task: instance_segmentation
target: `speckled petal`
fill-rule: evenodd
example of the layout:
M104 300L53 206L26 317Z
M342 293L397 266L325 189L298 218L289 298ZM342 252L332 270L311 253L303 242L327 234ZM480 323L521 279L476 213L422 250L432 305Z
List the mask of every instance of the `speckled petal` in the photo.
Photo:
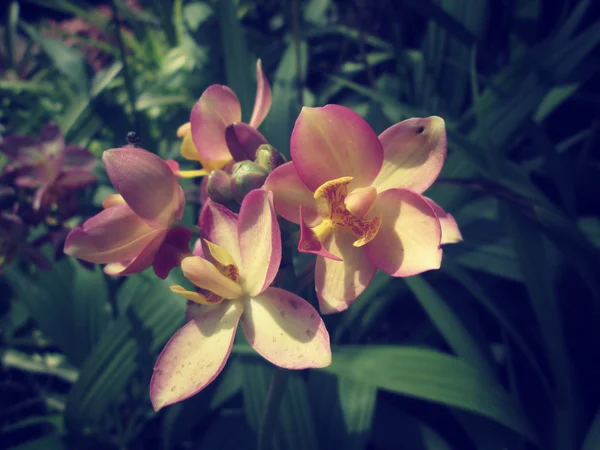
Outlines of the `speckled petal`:
M266 359L277 366L289 369L320 368L328 366L331 362L331 354L329 336L324 324L317 311L308 302L294 294L284 290L270 287L257 297L246 300L242 320L242 327L248 341L253 348Z
M237 327L243 308L239 302L224 302L216 306L198 306L190 310L194 312L192 320L178 330L168 342L158 358L150 384L150 396L153 407L157 411L165 406L184 400L199 392L215 379L222 370L229 356L234 339Z
M327 251L341 257L343 261L338 261L318 256L315 268L315 285L321 314L330 314L343 311L365 290L375 275L376 267L365 255L364 247L356 247L352 245L356 239L352 233L342 230L338 230L331 234L323 243Z

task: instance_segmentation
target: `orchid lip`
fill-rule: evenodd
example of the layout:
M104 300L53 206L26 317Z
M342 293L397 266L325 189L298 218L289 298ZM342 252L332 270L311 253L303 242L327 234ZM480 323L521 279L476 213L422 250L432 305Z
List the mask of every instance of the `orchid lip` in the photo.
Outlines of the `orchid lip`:
M354 209L362 215L360 216L353 214L346 206L345 201L348 197L348 186L354 178L350 177L343 177L338 179L329 181L325 183L316 190L314 194L315 199L324 198L327 202L329 206L329 217L325 220L330 220L334 226L329 228L341 227L353 233L358 239L352 244L356 247L362 247L375 238L381 224L381 217L377 216L373 217L366 217L366 215L371 209L376 198L376 193L373 188L359 189L357 194L364 198L359 202L354 202L358 207Z

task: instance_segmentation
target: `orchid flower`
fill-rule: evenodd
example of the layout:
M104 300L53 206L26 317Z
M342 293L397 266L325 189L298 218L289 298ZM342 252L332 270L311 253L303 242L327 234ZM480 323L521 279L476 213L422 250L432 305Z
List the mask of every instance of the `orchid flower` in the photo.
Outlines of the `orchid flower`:
M118 193L109 195L103 201L104 210L70 232L65 242L65 253L92 263L107 264L103 270L110 275L127 275L139 272L152 265L156 274L164 279L173 267L179 265L182 255L189 254L188 244L192 233L184 228L173 227L174 223L182 217L185 204L183 191L167 164L159 157L143 149L134 147L124 147L105 151L103 155L103 161L108 175Z
M15 186L37 189L32 202L34 210L38 210L55 196L49 195L50 191L73 190L95 183L97 179L92 170L96 162L95 158L87 149L77 146L65 146L64 137L57 126L53 124L48 124L41 131L39 140L28 136L15 135L6 137L0 144L0 150L10 158L11 162L8 166L9 170L16 170Z
M193 108L190 117L190 121L179 128L177 132L178 137L182 138L181 153L185 159L201 162L203 169L188 171L181 171L176 163L170 163L177 176L185 178L208 175L213 170L222 169L234 160L254 159L253 153L262 144L267 144L266 140L257 129L265 118L271 106L271 90L267 79L262 69L262 64L259 59L256 66L257 88L254 107L249 124L241 123L241 107L238 98L231 89L223 85L211 85L203 93Z
M330 105L320 108L303 108L295 124L290 142L292 161L273 170L263 188L273 191L275 209L285 218L302 226L299 251L317 254L315 281L321 312L325 314L345 310L368 285L378 268L395 277L409 276L440 267L442 255L441 244L456 242L462 239L455 221L436 204L421 194L437 179L445 160L447 145L444 120L438 117L408 119L385 130L379 137L361 117L349 109L338 105Z
M288 369L297 369L328 366L332 360L328 333L317 311L305 300L290 292L270 286L278 271L281 259L281 241L280 232L270 192L254 189L242 201L239 216L222 206L211 201L204 206L200 218L200 227L206 239L202 241L200 255L183 258L181 265L185 277L197 287L197 291L189 291L180 286L171 286L172 290L186 297L192 304L188 312L188 321L168 342L157 360L150 386L150 395L155 410L183 400L202 390L218 376L228 359L239 322L249 343L256 351L273 364Z

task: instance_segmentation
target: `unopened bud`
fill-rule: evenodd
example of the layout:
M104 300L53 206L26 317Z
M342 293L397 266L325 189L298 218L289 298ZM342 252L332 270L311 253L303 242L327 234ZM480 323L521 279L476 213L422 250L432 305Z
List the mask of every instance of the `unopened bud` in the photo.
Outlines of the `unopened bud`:
M214 170L208 175L207 188L208 197L217 203L224 204L232 200L232 193L230 187L230 177L224 170Z
M242 161L237 163L232 167L231 178L231 192L235 200L240 204L247 193L248 193L252 190L261 188L267 177L268 173L266 169L255 163L250 161Z
M272 146L268 144L263 144L257 149L256 156L256 163L270 172L279 166L287 162L284 156L280 153Z

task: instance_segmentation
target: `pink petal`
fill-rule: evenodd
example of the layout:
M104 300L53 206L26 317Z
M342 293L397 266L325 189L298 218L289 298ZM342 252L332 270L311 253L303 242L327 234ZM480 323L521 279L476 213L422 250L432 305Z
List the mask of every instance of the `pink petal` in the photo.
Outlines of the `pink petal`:
M403 121L392 126L380 134L379 138L383 146L385 156L381 171L373 184L379 192L395 188L405 188L421 193L431 186L438 176L445 161L447 150L447 141L444 121L439 117L433 116L428 118L414 118Z
M169 166L159 157L141 148L129 147L108 150L103 153L103 161L110 179L116 189L135 213L155 228L166 228L175 220L182 217L184 202L184 194Z
M201 211L198 224L204 237L209 241L222 247L229 253L239 268L242 261L240 251L238 233L238 216L225 207L208 199Z
M150 227L141 219L126 205L117 205L104 210L95 216L86 221L83 225L72 230L67 237L65 245L65 253L92 263L114 263L132 260L161 232Z
M141 272L152 265L154 258L165 238L167 231L161 231L150 241L140 253L131 260L117 263L112 263L108 264L104 267L104 271L107 275L116 276L126 276Z
M440 247L441 235L440 223L433 209L424 197L412 191L405 189L392 189L379 194L375 207L375 213L382 216L382 224L377 235L366 247L367 256L378 268L393 276L399 277L410 276L426 271L439 268L441 263L442 251Z
M241 121L241 109L239 101L234 92L226 86L220 85L212 85L206 89L192 109L190 117L192 140L201 157L207 160L226 160L231 158L225 139L225 130L228 125Z
M97 177L92 173L86 169L73 169L62 173L59 177L56 182L56 186L59 186L69 188L82 188L86 186L94 184L98 181Z
M268 113L272 104L271 89L268 81L262 69L262 62L258 58L256 68L257 88L254 106L251 118L249 123L251 127L258 128Z
M318 256L315 268L315 285L321 314L330 314L346 310L350 305L367 287L375 275L376 268L373 264L365 255L364 247L354 247L353 242L357 239L352 233L341 230L337 230L325 240L324 245L327 250L336 255L340 255L343 261L337 261Z
M277 273L281 260L281 238L279 226L273 205L273 194L269 191L258 189L247 194L242 203L239 216L238 228L242 265L241 270L246 292L252 296L259 294L271 284Z
M219 272L215 266L207 260L197 256L185 257L181 262L181 267L185 277L196 286L202 289L205 289L227 299L236 299L241 296L242 292L240 285L234 281Z
M23 164L32 164L37 162L44 158L43 148L38 140L32 137L14 135L5 137L0 143L0 150L11 159Z
M249 125L242 122L237 122L228 126L225 130L225 137L229 152L235 161L254 160L256 156L256 151L260 145L266 144L267 142L266 138L257 130Z
M259 295L246 301L241 321L243 330L250 345L267 360L276 365L288 369L322 368L331 364L331 353L329 335L324 323L315 308L306 301L296 295L281 289L270 287Z
M92 170L96 164L97 160L95 156L88 150L82 147L76 146L65 146L64 152L63 169L67 170L72 169L79 169Z
M201 391L217 377L222 370L229 356L242 310L241 305L237 302L224 302L216 306L193 307L194 318L176 332L168 342L158 358L150 384L150 396L154 409L157 411L163 407L186 399Z
M425 197L425 199L433 209L437 216L440 222L442 235L441 240L441 244L456 243L462 241L463 237L453 216L446 212L432 200Z
M318 202L314 198L313 191L309 190L299 177L293 162L288 162L278 167L269 174L263 186L263 189L272 191L274 205L277 213L286 219L296 224L300 224L299 209L300 205L303 210L304 218L309 226L315 226L321 218L317 209Z
M191 255L189 247L189 242L192 236L192 232L184 228L179 227L172 228L167 232L164 240L154 256L153 261L153 268L156 275L161 279L165 279L173 268L179 266L183 258Z
M295 123L290 143L291 155L299 175L306 186L313 191L329 180L350 176L354 178L352 188L370 186L380 170L383 160L383 151L382 146L373 130L360 116L348 108L337 105L328 105L320 108L304 107Z
M327 251L314 231L306 225L303 219L303 214L302 207L300 207L301 235L298 245L298 251L304 253L310 253L338 261L342 261L341 258Z

